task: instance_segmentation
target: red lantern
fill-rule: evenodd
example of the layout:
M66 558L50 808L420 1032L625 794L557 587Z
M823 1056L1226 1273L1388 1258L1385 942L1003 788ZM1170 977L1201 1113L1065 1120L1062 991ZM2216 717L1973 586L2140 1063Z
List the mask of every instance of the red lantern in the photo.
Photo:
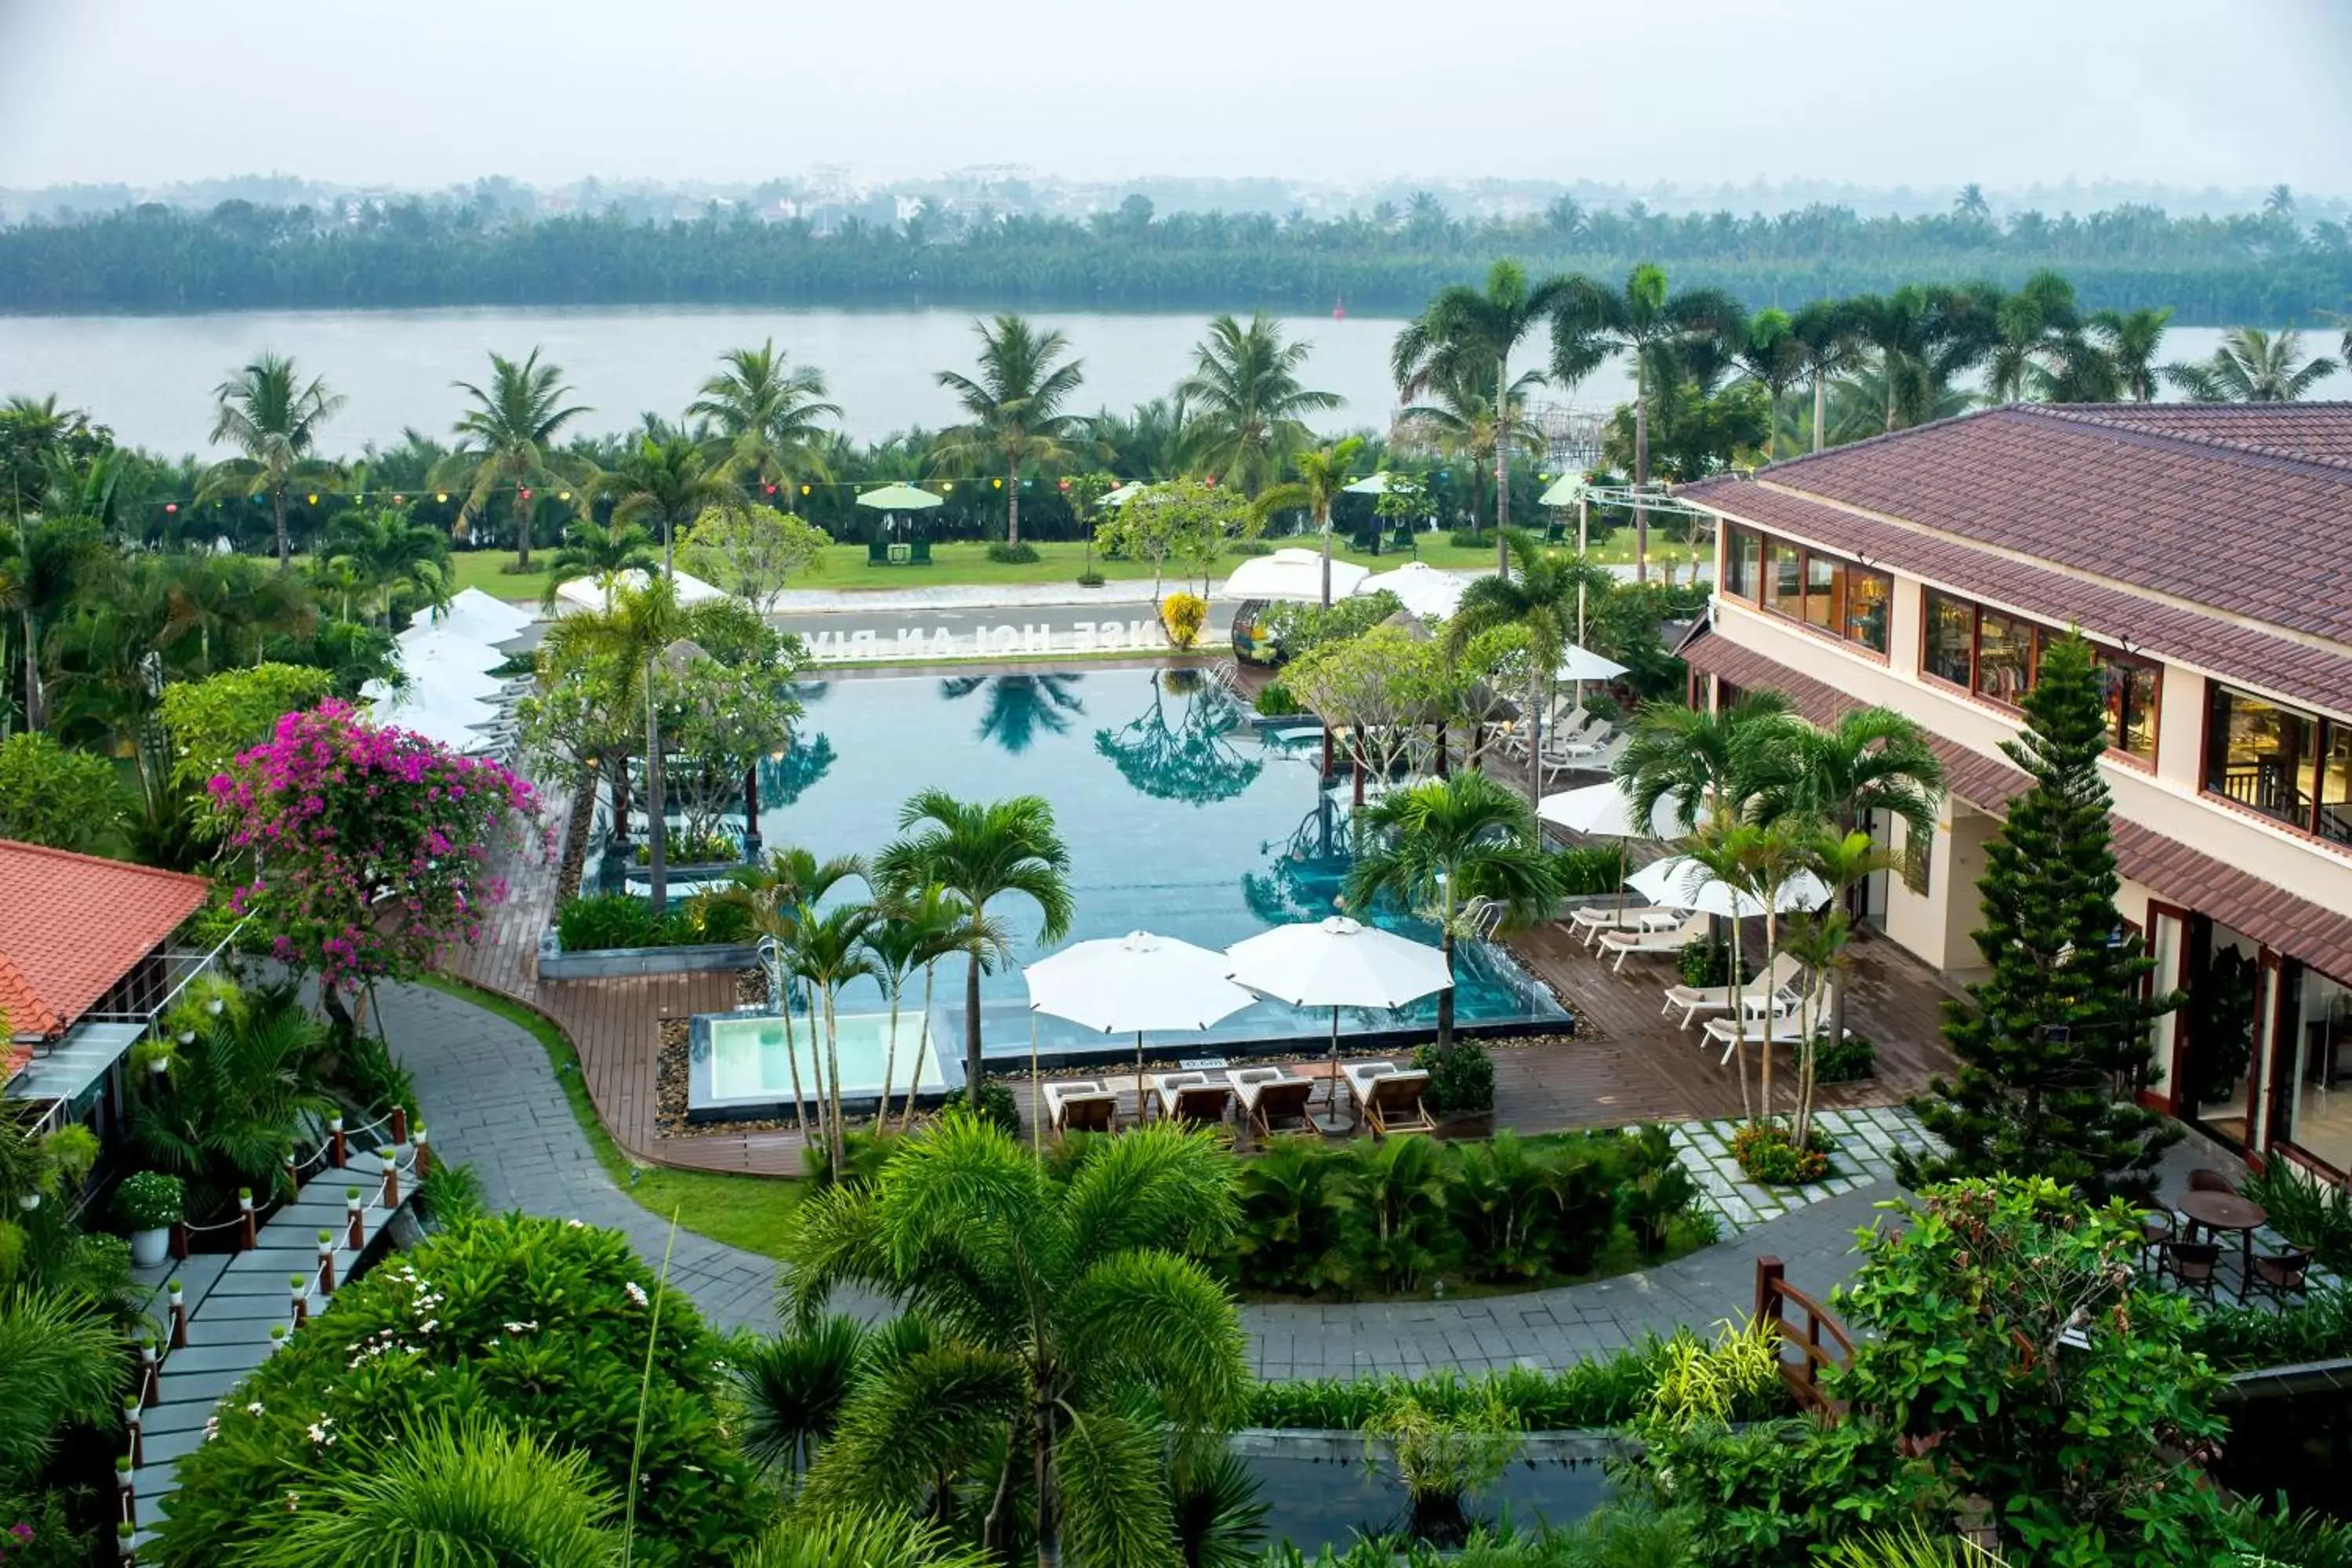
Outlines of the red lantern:
M764 486L764 492L769 495L776 494L777 487L774 483L769 483Z
M1066 493L1070 488L1070 480L1066 477L1058 480L1058 489Z
M531 499L532 491L526 487L519 489L519 499L526 502Z
M176 514L178 507L176 502L168 502L164 509L167 514Z

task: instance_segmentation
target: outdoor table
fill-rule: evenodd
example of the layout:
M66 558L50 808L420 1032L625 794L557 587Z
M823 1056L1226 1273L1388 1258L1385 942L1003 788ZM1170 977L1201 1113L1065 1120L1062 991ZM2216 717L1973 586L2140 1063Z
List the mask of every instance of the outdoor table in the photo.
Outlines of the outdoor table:
M2262 1205L2233 1193L2193 1191L2182 1196L2177 1206L2181 1214L2210 1232L2240 1232L2242 1238L2242 1268L2238 1297L2241 1303L2246 1300L2253 1257L2253 1232L2267 1222L2267 1212Z

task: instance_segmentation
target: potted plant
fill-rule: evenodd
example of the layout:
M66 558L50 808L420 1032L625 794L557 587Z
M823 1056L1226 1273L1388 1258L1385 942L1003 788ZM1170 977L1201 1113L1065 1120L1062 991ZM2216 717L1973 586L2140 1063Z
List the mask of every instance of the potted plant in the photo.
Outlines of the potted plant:
M166 1173L147 1171L135 1173L123 1181L115 1196L117 1216L129 1230L133 1264L139 1267L154 1267L163 1262L167 1253L171 1228L184 1217L184 1186L180 1177Z

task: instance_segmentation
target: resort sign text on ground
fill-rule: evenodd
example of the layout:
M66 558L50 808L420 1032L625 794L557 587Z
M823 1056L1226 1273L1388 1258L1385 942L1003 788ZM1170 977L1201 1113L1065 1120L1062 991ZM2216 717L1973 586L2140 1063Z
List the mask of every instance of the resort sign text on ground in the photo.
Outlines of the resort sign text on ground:
M1059 619L959 626L944 623L891 627L814 627L801 632L812 658L822 662L979 658L1167 648L1170 645L1158 619L1144 616L1121 619Z

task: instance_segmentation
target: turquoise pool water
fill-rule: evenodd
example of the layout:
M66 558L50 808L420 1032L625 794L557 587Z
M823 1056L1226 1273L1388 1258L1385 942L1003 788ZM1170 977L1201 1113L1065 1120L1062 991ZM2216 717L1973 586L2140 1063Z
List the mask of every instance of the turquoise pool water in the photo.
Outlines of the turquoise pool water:
M1247 713L1203 675L1139 668L991 676L935 676L837 679L809 689L796 752L767 770L761 831L769 846L802 845L823 856L871 853L896 836L898 807L915 791L936 784L966 800L1037 793L1050 801L1068 850L1076 911L1070 942L1147 930L1218 949L1276 925L1328 915L1349 865L1349 786L1320 787L1312 733L1262 733ZM1457 1017L1465 1023L1560 1019L1560 1006L1500 951L1472 943L1458 955ZM1032 1025L1017 965L982 978L983 1039L990 1055L1026 1053ZM1328 1036L1330 1014L1262 1003L1223 1022L1209 1041ZM962 1037L962 959L940 964L931 1037L950 1042ZM1010 894L990 907L1015 936L1019 962L1040 956L1035 907ZM1403 1009L1342 1012L1342 1032L1389 1029L1434 1019L1434 999ZM1101 1037L1044 1019L1043 1040L1066 1046L1101 1045ZM1433 942L1434 929L1390 910L1379 923ZM841 1003L844 1013L877 1011L877 995L861 983Z
M812 1033L805 1018L796 1017L789 1039L782 1018L772 1014L708 1015L696 1018L688 1053L689 1105L697 1112L778 1115L793 1100L795 1064L800 1083L810 1097L819 1092L829 1060L837 1060L844 1100L866 1104L878 1098L887 1070L894 1094L937 1095L944 1087L917 1011L904 1008L897 1021L896 1047L892 1049L892 1020L889 1013L845 1013L836 1016L837 1039L831 1054Z

